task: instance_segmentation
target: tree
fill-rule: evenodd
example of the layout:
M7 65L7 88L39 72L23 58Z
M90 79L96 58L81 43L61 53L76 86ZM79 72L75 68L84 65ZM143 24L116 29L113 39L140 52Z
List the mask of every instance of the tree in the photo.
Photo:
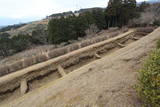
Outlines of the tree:
M31 38L32 45L33 44L39 45L40 43L40 45L47 44L47 36L46 38L47 34L47 31L43 29L38 29L33 31L32 32L32 37L31 35L32 40Z
M104 11L100 9L98 9L91 11L87 11L82 13L78 16L77 17L73 15L64 18L64 17L53 19L50 20L48 26L48 31L49 33L48 38L49 42L54 44L58 44L62 42L67 42L69 40L77 39L79 37L85 36L86 34L86 30L91 29L91 26L95 25L97 29L97 27L101 30L106 28L105 16Z
M12 39L12 40L14 43L13 44L13 48L16 52L20 52L28 48L31 44L30 40L31 42L31 37L28 35L16 35L18 36L14 36Z
M100 30L107 28L106 27L105 15L103 11L98 9L99 10L95 10L92 12L93 16L95 23L94 21L95 24L99 29Z
M61 19L53 19L49 21L48 28L49 34L48 39L50 43L58 43L60 39L64 39L62 38L63 34L62 31L64 30L64 26L62 25L64 25L63 21L64 23L64 18L59 18Z
M11 36L9 34L5 33L1 34L0 35L0 56L6 57L7 56L11 55L10 51L13 45L13 41L9 38Z
M57 44L63 42L67 42L69 40L77 39L77 38L85 35L85 31L87 28L85 21L82 17L71 16L66 18L62 17L59 19L54 19L50 20L49 24L48 25L48 30L49 34L48 39L50 43Z
M108 4L108 7L106 9L106 19L107 25L108 27L113 26L118 26L118 23L120 16L122 8L122 0L110 0Z
M85 11L87 12L81 13L79 17L81 17L86 25L88 29L92 24L95 24L95 20L93 16L92 12L91 12Z
M120 26L120 27L127 24L129 20L135 17L136 15L136 0L110 0L108 4L108 6L106 10L106 20L108 27Z

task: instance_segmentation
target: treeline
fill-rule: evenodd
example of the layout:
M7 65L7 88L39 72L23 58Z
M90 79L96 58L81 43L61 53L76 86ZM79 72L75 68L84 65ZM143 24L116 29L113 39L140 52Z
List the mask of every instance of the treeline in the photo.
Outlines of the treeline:
M104 11L100 10L95 10L91 12L86 12L79 15L78 17L74 15L70 16L65 18L66 17L57 18L59 19L54 19L50 20L49 24L48 25L48 31L49 33L48 38L49 42L54 44L58 44L62 42L67 42L68 40L77 39L78 37L82 37L86 35L86 31L88 28L89 30L91 26L96 26L99 30L106 29L106 24Z
M82 12L80 12L79 16L75 16L74 14L68 15L67 17L62 15L61 17L51 19L49 22L47 30L42 27L38 27L38 28L33 30L31 35L25 34L21 34L13 36L14 35L10 36L9 34L5 33L0 33L0 56L6 57L7 56L13 55L15 53L28 49L33 46L48 44L59 44L63 42L67 44L70 44L69 40L75 40L86 35L96 33L101 30L110 28L111 27L121 27L126 25L130 22L132 22L131 26L140 26L143 24L139 24L139 20L135 22L130 20L138 19L143 16L140 14L146 12L146 8L149 8L147 12L153 13L152 11L156 10L157 12L152 16L157 16L156 21L150 21L154 23L156 24L154 25L160 24L160 20L158 18L158 13L160 9L159 6L151 5L145 2L142 3L138 5L136 4L136 0L110 0L106 9L105 10L100 8L89 9L89 11L86 10ZM23 26L23 24L21 25L17 25L9 26L0 30L2 30L1 32L8 30L17 28ZM144 20L144 18L141 19Z
M43 38L39 38L36 36L37 32L38 31L35 31L32 33L36 35L34 36L20 34L12 37L7 33L1 33L0 36L0 57L6 57L14 54L25 50L37 45L41 45L45 43L42 43L46 41L42 40L41 39Z
M15 53L20 52L26 49L31 45L31 41L32 41L31 37L27 35L18 35L11 38L10 39L10 35L6 33L4 33L0 35L0 54L1 58L2 56L4 57L12 55Z
M14 24L16 25L11 25L4 27L0 29L0 32L3 32L8 31L12 29L16 29L21 27L27 24Z
M137 5L136 0L110 0L106 9L101 9L99 8L83 12L81 12L79 16L75 16L73 13L71 16L67 17L62 17L64 16L54 19L56 18L51 19L48 26L48 34L49 32L48 39L49 43L58 44L62 42L66 42L69 40L76 39L79 37L85 36L87 32L85 31L97 28L96 32L97 31L98 31L112 27L121 27L127 25L128 25L129 21L134 20L132 19L140 17L140 13L143 12L144 12L145 9L151 5L145 2L144 2L139 5Z
M112 27L117 26L121 27L127 24L129 20L137 16L137 13L136 8L137 8L136 4L136 0L110 0L108 4L108 6L105 13L106 13L106 20L108 27Z
M68 12L59 13L53 14L49 16L47 16L47 18L51 17L55 18L58 17L66 16L74 14L72 11L68 11Z

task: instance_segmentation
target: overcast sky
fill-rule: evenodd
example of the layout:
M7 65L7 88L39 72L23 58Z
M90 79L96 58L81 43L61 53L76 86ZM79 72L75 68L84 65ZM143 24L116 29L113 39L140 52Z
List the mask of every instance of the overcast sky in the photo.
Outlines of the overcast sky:
M71 11L77 10L82 8L97 7L106 7L107 5L108 0L0 0L0 26L3 25L13 24L26 22L40 19L44 18L48 15L50 15L54 13L65 12L63 11L68 11L73 10ZM143 0L136 0L139 1L145 1Z

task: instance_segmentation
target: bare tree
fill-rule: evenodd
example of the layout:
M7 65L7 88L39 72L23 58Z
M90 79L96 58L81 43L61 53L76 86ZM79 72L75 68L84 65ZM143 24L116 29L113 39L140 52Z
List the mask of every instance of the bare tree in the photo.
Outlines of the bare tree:
M130 21L130 25L132 26L136 25L145 26L153 25L155 21L159 20L160 22L160 3L155 3L157 4L153 4L149 6L149 7L145 9L145 11L141 13L139 18L134 19Z

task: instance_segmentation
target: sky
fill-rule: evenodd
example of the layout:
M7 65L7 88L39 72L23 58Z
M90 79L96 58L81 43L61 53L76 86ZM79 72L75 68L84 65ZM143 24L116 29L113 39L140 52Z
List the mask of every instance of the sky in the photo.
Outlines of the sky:
M28 22L30 21L39 20L44 18L48 15L50 15L54 13L58 13L61 12L78 10L82 8L99 7L106 7L108 2L108 0L0 0L0 26L7 25L22 23ZM136 0L139 2L143 1L145 0Z

